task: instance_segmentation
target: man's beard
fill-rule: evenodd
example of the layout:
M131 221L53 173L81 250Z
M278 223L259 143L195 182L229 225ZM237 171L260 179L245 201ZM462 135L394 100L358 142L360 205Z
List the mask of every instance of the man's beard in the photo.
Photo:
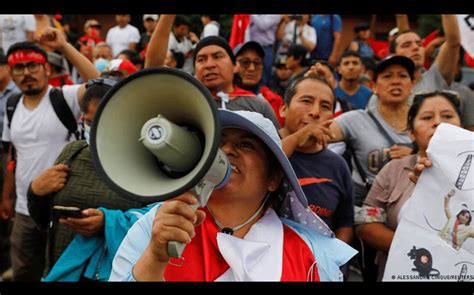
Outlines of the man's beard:
M34 88L29 88L25 90L24 89L23 94L30 96L34 96L40 94L43 90L44 89Z

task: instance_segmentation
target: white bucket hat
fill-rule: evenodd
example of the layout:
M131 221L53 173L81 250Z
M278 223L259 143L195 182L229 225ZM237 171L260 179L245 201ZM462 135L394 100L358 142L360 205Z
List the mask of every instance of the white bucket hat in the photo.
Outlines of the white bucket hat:
M235 128L242 129L252 134L261 140L270 150L278 161L285 176L283 182L288 188L287 192L283 197L282 207L277 212L281 217L293 220L325 236L336 237L326 223L309 208L307 199L300 185L293 169L288 159L282 149L282 143L277 131L271 121L259 113L247 111L231 111L219 109L218 114L222 128Z

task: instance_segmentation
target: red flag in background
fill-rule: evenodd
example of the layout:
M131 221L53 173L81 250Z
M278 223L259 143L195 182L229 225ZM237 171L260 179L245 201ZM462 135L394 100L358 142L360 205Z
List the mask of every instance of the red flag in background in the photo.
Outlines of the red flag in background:
M245 33L249 24L250 20L250 15L246 14L235 14L234 17L230 36L229 40L229 44L233 50L238 44L244 43L245 37Z

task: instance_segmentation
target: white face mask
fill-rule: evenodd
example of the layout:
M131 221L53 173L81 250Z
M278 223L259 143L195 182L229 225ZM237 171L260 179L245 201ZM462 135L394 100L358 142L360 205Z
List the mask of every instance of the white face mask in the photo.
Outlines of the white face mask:
M89 146L90 144L90 132L91 126L85 123L83 124L84 126L84 135L85 139Z

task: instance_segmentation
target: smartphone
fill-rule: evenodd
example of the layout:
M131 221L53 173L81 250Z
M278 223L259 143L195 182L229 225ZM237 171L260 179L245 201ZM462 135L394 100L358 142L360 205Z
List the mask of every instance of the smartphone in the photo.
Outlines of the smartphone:
M83 210L77 207L68 207L56 205L52 207L54 211L59 217L64 218L70 217L77 218L81 218L86 217L80 212Z
M303 19L303 16L301 15L291 15L289 16L290 20L295 20L299 21Z

